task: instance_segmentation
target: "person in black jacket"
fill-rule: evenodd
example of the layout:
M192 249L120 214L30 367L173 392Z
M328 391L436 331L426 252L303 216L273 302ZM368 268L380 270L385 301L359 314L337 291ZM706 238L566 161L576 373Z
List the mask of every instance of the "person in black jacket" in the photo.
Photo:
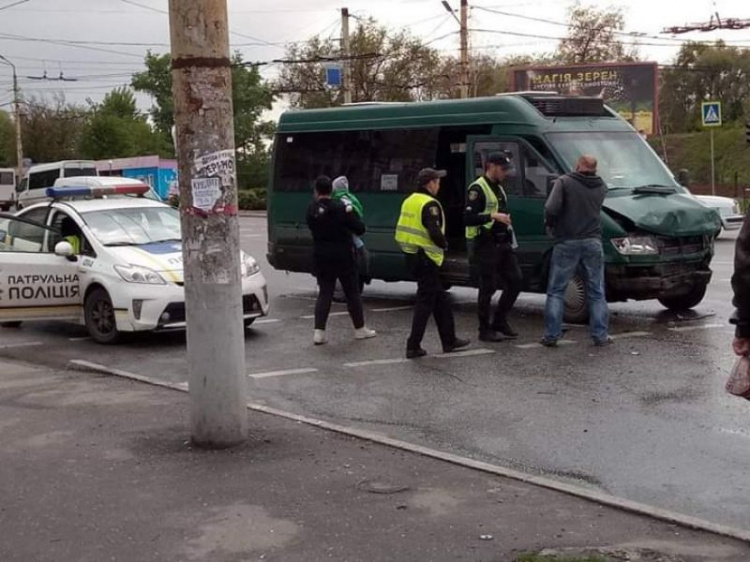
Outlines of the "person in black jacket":
M346 297L348 311L355 328L355 339L368 339L376 336L376 332L366 327L362 303L358 285L355 248L352 235L362 236L365 231L365 225L351 207L332 199L332 182L328 176L319 176L315 182L315 201L309 205L306 220L313 237L315 273L318 281L319 291L315 308L315 320L314 341L315 345L327 344L326 327L336 282L340 282Z
M735 246L735 265L731 283L734 292L733 305L737 308L730 321L736 326L733 347L735 353L740 356L750 356L750 213L747 213Z

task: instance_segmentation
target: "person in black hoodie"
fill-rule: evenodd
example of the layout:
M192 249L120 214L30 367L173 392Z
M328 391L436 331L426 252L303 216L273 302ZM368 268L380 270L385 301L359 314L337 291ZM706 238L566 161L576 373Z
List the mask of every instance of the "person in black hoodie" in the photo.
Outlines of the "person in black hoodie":
M348 311L355 328L355 340L369 339L376 336L376 332L366 327L361 297L359 292L355 249L352 235L362 236L365 231L365 225L351 206L332 199L332 182L328 176L319 176L315 183L315 199L308 208L306 220L312 234L314 249L313 253L315 269L319 290L315 308L314 345L321 345L327 343L326 326L337 278L339 280L346 296Z
M750 356L750 213L747 213L743 222L742 228L735 245L735 258L734 271L731 282L734 294L733 303L736 309L730 321L736 326L733 347L735 353L739 356Z
M585 155L579 158L575 172L563 176L556 181L545 205L545 221L554 238L554 246L550 265L545 312L545 331L541 343L548 347L555 347L562 334L562 326L564 310L564 296L568 284L580 267L583 271L586 283L586 292L590 313L590 332L596 346L606 346L612 341L608 334L609 313L604 291L604 262L601 235L601 208L607 192L607 186L597 174L597 160L592 156Z

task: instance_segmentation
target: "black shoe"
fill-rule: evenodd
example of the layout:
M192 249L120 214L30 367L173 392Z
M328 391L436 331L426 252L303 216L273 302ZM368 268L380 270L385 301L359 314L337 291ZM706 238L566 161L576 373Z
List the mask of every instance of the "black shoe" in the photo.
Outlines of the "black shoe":
M606 338L601 340L597 339L594 340L594 345L598 347L605 347L610 345L613 343L613 339L611 337L607 336Z
M417 359L425 356L427 353L422 347L414 349L407 349L406 354L406 359Z
M480 332L479 337L479 341L494 343L503 341L507 339L503 334L498 333L495 331L488 331L484 332Z
M451 353L459 350L466 347L471 343L469 339L464 339L456 338L451 344L443 347L444 353Z
M519 334L509 325L507 321L503 321L495 324L493 328L495 331L500 333L507 338L511 339L515 339L519 337Z
M555 338L553 338L544 337L540 340L540 344L546 347L553 348L558 346L558 340Z

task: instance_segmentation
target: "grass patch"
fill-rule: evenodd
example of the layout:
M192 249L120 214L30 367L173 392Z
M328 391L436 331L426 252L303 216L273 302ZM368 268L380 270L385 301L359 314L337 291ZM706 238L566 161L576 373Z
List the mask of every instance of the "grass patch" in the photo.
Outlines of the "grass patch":
M606 558L600 556L572 557L568 556L552 555L524 554L516 559L516 562L607 562Z

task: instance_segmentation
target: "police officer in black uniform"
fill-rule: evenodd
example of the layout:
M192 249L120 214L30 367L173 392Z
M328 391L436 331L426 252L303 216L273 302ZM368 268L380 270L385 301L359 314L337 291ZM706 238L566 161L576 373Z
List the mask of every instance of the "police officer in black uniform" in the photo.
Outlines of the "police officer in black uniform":
M465 220L467 240L472 265L478 268L479 276L478 308L479 326L479 340L493 342L519 337L508 323L507 316L516 301L522 286L522 275L513 246L514 240L506 193L501 185L513 168L508 156L496 151L488 155L485 166L485 173L469 186ZM503 291L495 312L494 319L490 322L493 295L502 285Z

